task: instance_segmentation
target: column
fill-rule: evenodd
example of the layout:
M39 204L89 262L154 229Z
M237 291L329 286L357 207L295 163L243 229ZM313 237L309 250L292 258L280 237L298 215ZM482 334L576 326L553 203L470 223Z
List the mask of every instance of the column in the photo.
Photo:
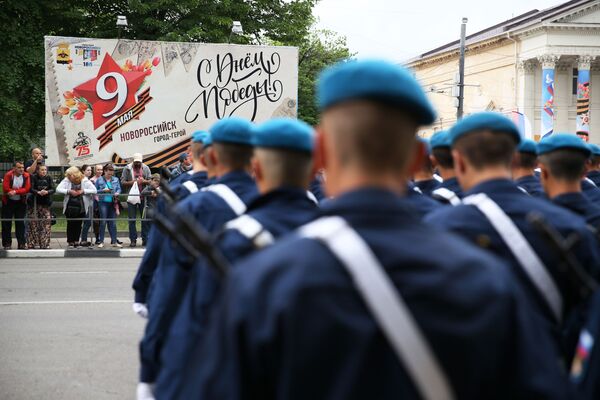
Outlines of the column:
M590 117L589 113L590 107L590 67L594 57L587 55L583 55L578 58L578 71L577 88L576 131L577 135L587 142L589 139L589 127Z
M553 133L555 116L554 113L554 73L556 63L559 58L559 56L548 54L537 57L542 67L542 78L541 115L541 129L540 133L542 138L549 136Z
M524 129L523 130L525 137L535 139L532 122L535 122L535 76L534 74L537 67L537 62L532 59L528 60L523 60L519 62L518 67L519 72L517 104L518 112L524 115L523 121L524 125ZM538 134L537 140L539 140L539 136Z

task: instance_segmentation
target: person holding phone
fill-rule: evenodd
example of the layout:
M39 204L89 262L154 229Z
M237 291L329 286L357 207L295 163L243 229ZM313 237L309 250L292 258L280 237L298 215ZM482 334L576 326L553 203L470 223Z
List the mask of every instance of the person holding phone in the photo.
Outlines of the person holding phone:
M104 245L105 230L107 223L112 247L122 248L122 244L117 240L116 216L114 201L121 192L121 187L119 179L114 176L114 166L109 163L103 167L104 175L96 179L96 186L99 196L98 204L100 213L100 218L99 235L97 247L102 249Z

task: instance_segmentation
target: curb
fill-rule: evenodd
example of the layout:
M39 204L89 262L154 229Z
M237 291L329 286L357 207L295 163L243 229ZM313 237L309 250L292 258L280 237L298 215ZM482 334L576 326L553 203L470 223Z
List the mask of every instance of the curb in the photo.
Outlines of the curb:
M145 251L144 249L121 249L117 250L109 249L103 250L97 249L93 250L89 249L48 249L46 250L0 250L0 258L142 258Z

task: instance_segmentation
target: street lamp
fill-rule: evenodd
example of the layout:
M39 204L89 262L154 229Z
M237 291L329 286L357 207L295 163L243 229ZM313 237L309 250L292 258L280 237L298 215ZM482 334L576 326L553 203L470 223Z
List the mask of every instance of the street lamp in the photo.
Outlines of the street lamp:
M231 38L233 34L240 35L244 34L243 33L243 29L242 25L240 21L233 21L231 31L229 37L228 43L231 43Z
M457 117L457 121L461 119L463 115L464 93L464 84L465 50L465 46L466 26L468 19L464 17L462 19L461 29L460 48L459 67L458 98Z
M126 28L128 25L127 19L126 16L120 15L117 17L116 25L118 30L118 38L120 39L122 29Z

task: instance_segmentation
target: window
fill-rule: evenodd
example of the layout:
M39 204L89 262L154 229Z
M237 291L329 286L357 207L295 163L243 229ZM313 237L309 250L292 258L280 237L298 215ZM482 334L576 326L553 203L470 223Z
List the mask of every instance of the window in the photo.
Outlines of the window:
M573 95L577 95L577 91L578 87L577 88L578 78L578 69L576 68L573 69L572 88L572 93Z

